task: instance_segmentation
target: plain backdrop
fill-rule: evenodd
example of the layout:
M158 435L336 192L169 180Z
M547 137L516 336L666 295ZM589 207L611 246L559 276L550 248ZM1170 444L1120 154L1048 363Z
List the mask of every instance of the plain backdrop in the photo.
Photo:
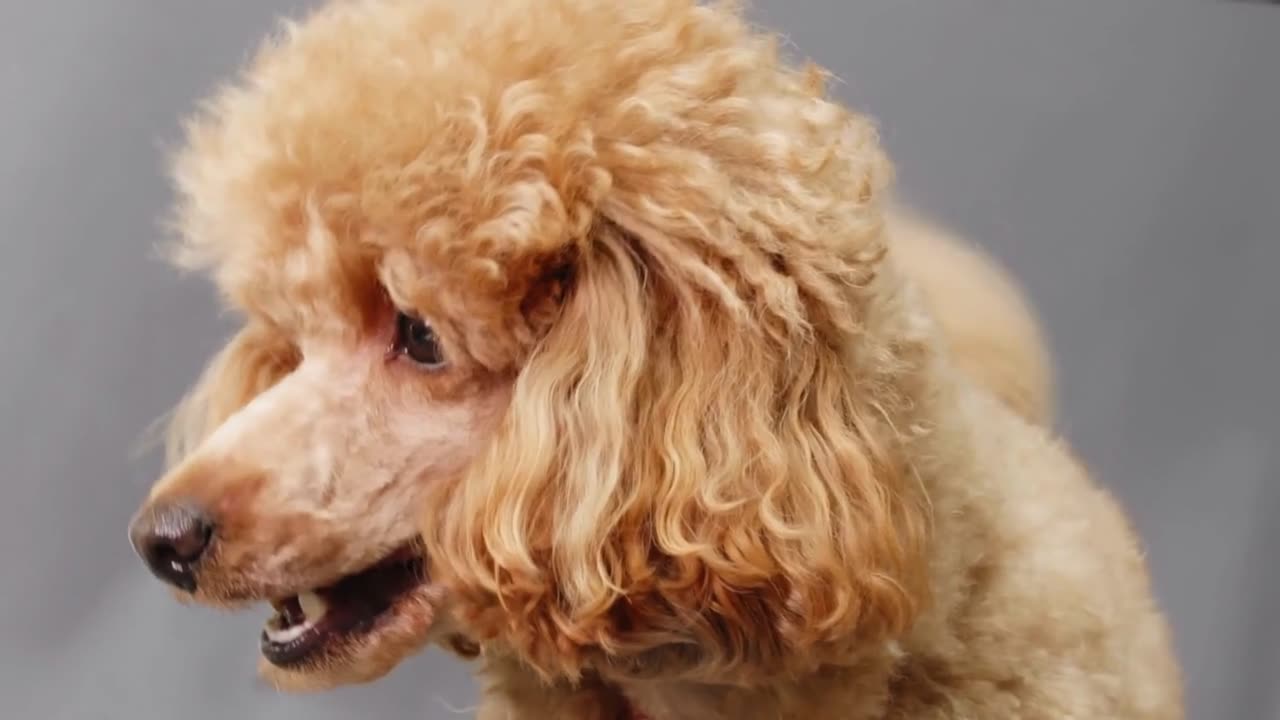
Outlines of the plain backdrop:
M786 33L795 54L814 58L840 75L839 95L877 118L897 163L903 192L918 206L988 247L1016 271L1043 313L1060 367L1062 430L1125 504L1147 544L1158 591L1176 629L1194 719L1280 719L1280 582L1274 550L1280 540L1280 440L1278 362L1280 233L1280 9L1206 2L973 0L756 0L755 17ZM232 616L180 606L144 571L126 542L126 522L160 466L155 453L132 454L147 425L167 410L231 329L204 281L170 272L152 253L169 197L163 162L183 112L243 62L279 13L299 11L306 3L256 0L3 0L0 7L0 464L0 717L17 719L236 719L451 718L473 701L474 687L462 665L432 651L377 684L313 696L281 696L261 686L252 675L262 611Z

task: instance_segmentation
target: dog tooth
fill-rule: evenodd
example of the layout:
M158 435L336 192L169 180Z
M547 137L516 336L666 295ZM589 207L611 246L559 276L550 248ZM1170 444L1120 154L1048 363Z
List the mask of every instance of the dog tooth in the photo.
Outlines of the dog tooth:
M324 616L327 610L327 603L319 595L314 592L305 592L298 595L298 601L307 620L312 622L317 621Z
M278 645L283 645L289 643L305 634L312 626L309 624L303 624L281 629L268 626L266 629L266 634L269 641Z

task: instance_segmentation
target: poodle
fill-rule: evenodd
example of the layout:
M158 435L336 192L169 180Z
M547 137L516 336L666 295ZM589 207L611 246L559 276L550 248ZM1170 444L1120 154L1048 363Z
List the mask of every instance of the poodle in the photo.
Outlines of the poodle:
M267 601L275 608L261 635L261 672L281 689L315 690L376 679L433 643L474 663L483 685L478 718L579 720L1084 718L1181 719L1180 679L1166 622L1153 597L1140 546L1120 508L1053 433L1053 373L1039 327L1016 285L993 260L892 200L892 169L871 121L832 99L821 68L788 64L771 35L750 27L735 6L668 0L342 0L323 7L267 42L239 81L220 90L191 118L175 160L174 263L207 274L243 323L174 414L168 466L131 523L130 539L148 567L183 599L232 609Z

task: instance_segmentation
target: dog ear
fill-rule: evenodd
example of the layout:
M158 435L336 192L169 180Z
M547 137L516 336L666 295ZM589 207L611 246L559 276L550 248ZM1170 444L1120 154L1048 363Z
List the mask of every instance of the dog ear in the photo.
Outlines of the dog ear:
M453 589L460 617L479 638L501 638L546 675L580 674L593 656L624 664L659 657L768 675L821 663L825 650L899 631L911 621L919 602L926 506L906 466L892 419L899 402L886 378L872 374L861 384L848 335L833 327L787 327L786 315L858 317L854 307L804 311L805 293L788 293L789 279L775 274L779 287L745 291L711 270L697 244L620 210L602 224L555 323L518 378L510 411L491 448L458 484L440 484L424 533L441 581ZM795 306L772 315L763 303L745 312L749 292L768 293ZM899 360L872 347L869 354L893 366Z

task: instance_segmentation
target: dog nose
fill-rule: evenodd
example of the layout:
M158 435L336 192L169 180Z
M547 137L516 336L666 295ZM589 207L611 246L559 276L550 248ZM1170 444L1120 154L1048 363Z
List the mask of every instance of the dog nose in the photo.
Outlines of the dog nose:
M205 513L191 504L179 502L156 505L141 514L131 523L130 538L135 550L157 577L187 592L194 592L197 584L195 566L208 547L213 535L213 524Z

